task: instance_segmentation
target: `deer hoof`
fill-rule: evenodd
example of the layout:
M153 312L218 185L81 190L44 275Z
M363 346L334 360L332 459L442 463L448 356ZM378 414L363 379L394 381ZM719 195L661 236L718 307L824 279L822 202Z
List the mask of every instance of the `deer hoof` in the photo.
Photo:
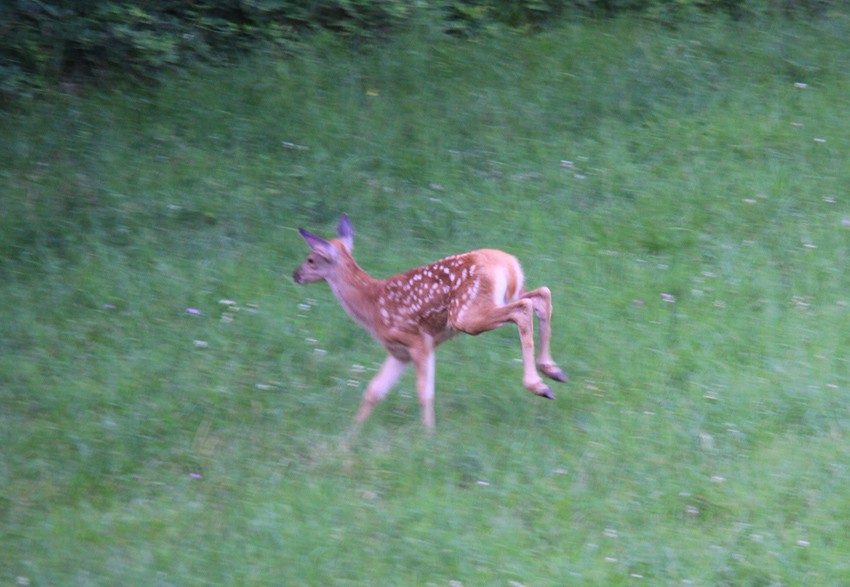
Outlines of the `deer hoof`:
M540 371L547 377L556 381L563 382L565 383L569 381L568 377L561 369L556 366L552 365L553 366L539 366Z
M542 389L535 391L535 394L554 401L555 397L548 386L543 386Z
M552 379L557 381L560 382L565 383L569 382L569 378L564 372L559 369L556 373L551 376Z

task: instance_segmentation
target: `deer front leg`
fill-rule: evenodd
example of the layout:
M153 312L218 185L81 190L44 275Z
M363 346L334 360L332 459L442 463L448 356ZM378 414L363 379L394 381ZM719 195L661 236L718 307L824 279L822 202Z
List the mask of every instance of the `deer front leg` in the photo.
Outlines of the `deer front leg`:
M360 407L355 417L356 422L361 423L367 419L376 405L383 399L402 374L406 368L408 363L397 358L391 355L388 355L379 372L369 383L366 390Z
M435 416L433 403L435 384L435 356L433 340L429 335L425 334L420 343L411 346L410 353L416 369L417 377L416 383L417 393L422 413L423 424L429 431L433 430L435 423Z
M545 286L523 294L520 299L531 299L535 314L537 315L540 333L540 346L536 364L538 369L546 376L556 381L567 382L569 377L557 366L552 357L550 348L551 332L551 316L552 312L551 293L548 287Z

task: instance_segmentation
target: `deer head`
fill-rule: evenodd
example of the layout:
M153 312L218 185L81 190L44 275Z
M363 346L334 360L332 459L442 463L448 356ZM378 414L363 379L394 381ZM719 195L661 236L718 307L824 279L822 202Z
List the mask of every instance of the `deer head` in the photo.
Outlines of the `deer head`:
M350 257L353 246L353 231L347 214L343 214L337 226L338 239L328 241L300 227L299 232L311 249L306 261L293 272L293 280L300 284L310 283L331 279L337 272L341 259L344 255Z

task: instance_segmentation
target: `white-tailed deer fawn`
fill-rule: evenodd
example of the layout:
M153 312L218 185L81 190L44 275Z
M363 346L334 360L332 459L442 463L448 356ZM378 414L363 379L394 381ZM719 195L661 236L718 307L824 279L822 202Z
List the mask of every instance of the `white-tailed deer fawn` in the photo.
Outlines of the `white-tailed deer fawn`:
M294 281L301 284L326 280L350 317L373 335L387 349L388 355L378 374L368 384L356 420L362 422L368 417L377 403L382 400L411 361L415 366L417 375L416 386L425 426L432 429L435 421L433 404L435 348L459 332L477 335L512 322L519 327L524 368L523 386L539 396L555 399L535 368L532 313L537 315L540 329L540 347L535 366L547 377L564 383L568 379L551 357L550 348L552 303L550 291L546 286L527 292L523 288L524 274L516 258L499 250L483 249L447 257L432 264L410 270L386 280L374 279L358 266L352 256L353 232L347 215L343 215L337 227L338 239L328 241L303 229L298 230L313 251L293 275Z

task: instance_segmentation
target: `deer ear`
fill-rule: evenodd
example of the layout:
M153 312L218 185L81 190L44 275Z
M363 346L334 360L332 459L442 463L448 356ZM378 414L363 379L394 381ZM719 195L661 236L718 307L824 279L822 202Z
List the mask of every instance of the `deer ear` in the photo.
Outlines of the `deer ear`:
M333 258L335 248L330 242L318 236L311 233L303 228L299 228L299 232L311 249L313 251L329 260Z
M337 228L338 238L343 244L349 253L351 253L353 249L353 230L348 215L344 213L342 216Z

